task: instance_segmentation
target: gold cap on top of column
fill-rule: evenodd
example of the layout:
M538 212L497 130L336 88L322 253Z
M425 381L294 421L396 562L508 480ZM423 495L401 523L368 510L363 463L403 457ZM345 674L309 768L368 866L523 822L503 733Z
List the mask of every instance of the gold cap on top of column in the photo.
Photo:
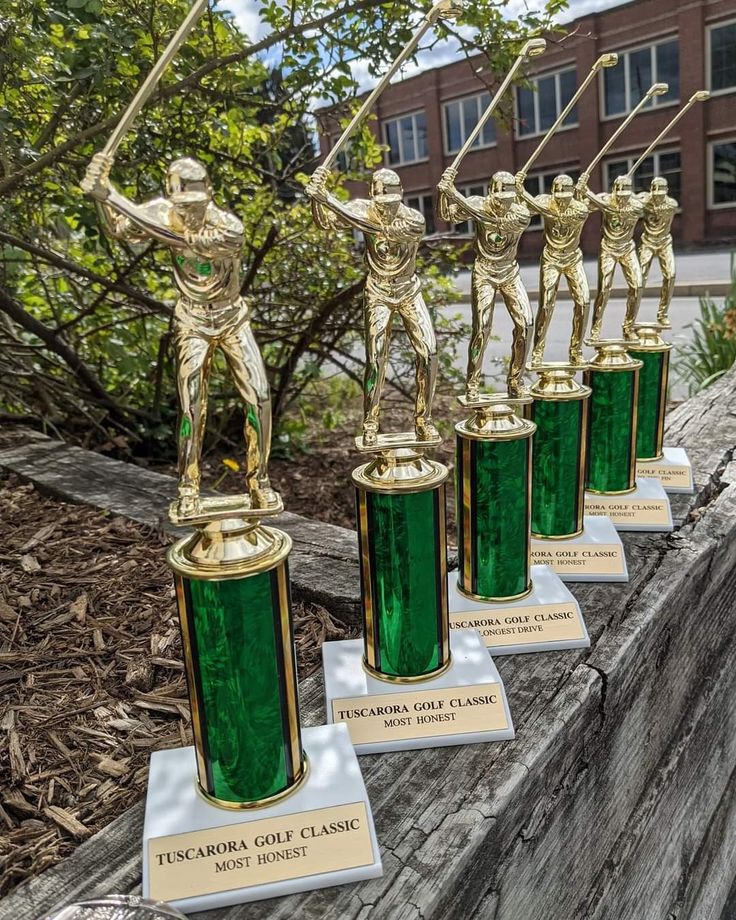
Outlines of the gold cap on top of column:
M659 333L664 328L660 323L652 322L650 323L638 323L633 326L637 341L629 346L635 351L651 351L656 352L663 351L667 351L672 348L672 344L664 341Z
M628 353L627 349L634 347L635 343L630 340L604 340L595 343L596 354L589 363L589 371L616 371L631 370L642 367L642 362L631 357Z
M513 406L501 403L478 407L473 416L455 426L456 432L465 437L483 440L512 440L530 437L538 427L532 422L517 415Z
M537 369L539 380L531 387L531 395L536 399L573 400L585 398L590 395L590 388L577 382L575 378L575 369L568 369L548 367Z

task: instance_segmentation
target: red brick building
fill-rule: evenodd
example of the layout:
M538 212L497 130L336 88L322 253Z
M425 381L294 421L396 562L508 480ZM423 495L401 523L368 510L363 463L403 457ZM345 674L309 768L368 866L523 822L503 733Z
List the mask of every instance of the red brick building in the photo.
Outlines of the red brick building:
M636 174L637 188L647 187L654 171L669 178L671 190L682 206L673 230L681 248L736 242L736 0L635 0L629 3L579 18L565 26L573 34L560 43L549 43L547 52L533 62L532 76L536 91L521 87L513 88L513 125L509 130L491 120L462 164L456 185L463 191L481 194L494 170L518 171L602 52L618 51L619 65L600 74L530 170L527 186L532 192L549 189L553 177L563 171L576 178L654 81L668 82L671 91L639 114L591 176L592 190L607 189L614 176L626 170L696 89L708 88L713 96L706 104L696 104ZM373 129L388 147L384 162L400 173L407 203L424 211L429 232L453 231L435 216L436 184L490 99L486 86L498 83L475 73L480 57L432 69L389 86L379 100ZM535 257L542 247L538 219L524 238L521 255ZM593 215L586 226L582 243L587 253L596 253L599 236L599 216ZM322 137L323 153L335 141ZM364 195L366 187L356 184L353 192Z

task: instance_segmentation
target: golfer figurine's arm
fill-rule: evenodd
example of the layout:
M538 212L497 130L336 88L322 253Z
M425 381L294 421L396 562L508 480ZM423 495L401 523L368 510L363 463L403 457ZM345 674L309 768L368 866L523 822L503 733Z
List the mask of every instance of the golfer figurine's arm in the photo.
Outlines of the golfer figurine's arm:
M595 194L586 186L584 190L584 197L594 209L602 211L604 214L613 215L617 213L617 209L610 204L610 196L604 193Z
M330 230L338 226L345 227L354 227L366 233L378 233L381 229L378 222L370 220L368 213L368 204L360 200L344 203L328 192L326 188L326 181L329 175L329 170L318 166L305 189L305 193L310 197L314 220L321 229Z
M132 202L108 184L108 196L101 205L111 212L118 215L117 225L120 238L132 240L148 237L177 248L183 248L188 244L184 236L177 233L161 220L156 208L144 205L138 205ZM131 224L133 229L131 233L128 229Z
M210 259L215 258L226 258L236 256L241 251L244 241L244 228L242 222L233 214L222 211L216 210L214 215L208 212L204 227L198 231L184 231L184 238L188 247L199 256Z
M438 211L441 219L453 224L460 223L469 218L481 220L488 220L488 214L482 209L482 198L477 196L465 197L458 191L454 183L456 170L448 168L443 174L438 185Z
M516 175L516 188L519 198L526 203L530 210L542 216L549 217L554 217L553 212L549 206L550 197L546 195L532 196L526 189L524 184L526 177L522 172Z

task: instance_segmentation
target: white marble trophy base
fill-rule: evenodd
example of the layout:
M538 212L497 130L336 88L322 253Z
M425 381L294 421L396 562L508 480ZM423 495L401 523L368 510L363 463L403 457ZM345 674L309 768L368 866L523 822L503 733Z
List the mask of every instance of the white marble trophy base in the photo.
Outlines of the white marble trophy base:
M490 654L495 656L522 653L540 652L589 647L590 639L578 603L557 574L547 565L533 565L531 569L532 591L524 597L508 601L481 601L468 598L458 591L457 572L448 575L448 594L451 626L453 630L471 627L478 630Z
M359 639L327 642L322 645L327 719L331 722L346 721L358 755L365 754L507 740L512 740L515 734L502 680L477 631L459 630L450 633L451 665L442 675L423 681L408 683L388 682L369 675L363 667L363 641Z
M143 896L165 900L186 914L382 876L382 866L370 806L360 768L347 731L343 724L303 728L302 738L309 765L307 779L290 795L270 806L236 811L211 804L197 791L194 747L174 749L152 753L143 836ZM322 826L341 821L348 823L346 830L335 834L317 833Z
M692 467L686 452L683 448L665 446L663 450L664 456L657 461L637 461L636 476L652 477L660 480L666 492L687 494L691 494L695 492Z
M618 531L647 532L669 532L673 530L673 524L669 500L659 479L640 477L636 479L636 488L631 492L621 494L605 493L601 494L586 492L585 499L585 511L587 515L609 517Z
M585 515L583 534L567 539L546 539L532 537L531 547L532 563L550 566L565 582L627 582L629 577L623 543L609 517Z

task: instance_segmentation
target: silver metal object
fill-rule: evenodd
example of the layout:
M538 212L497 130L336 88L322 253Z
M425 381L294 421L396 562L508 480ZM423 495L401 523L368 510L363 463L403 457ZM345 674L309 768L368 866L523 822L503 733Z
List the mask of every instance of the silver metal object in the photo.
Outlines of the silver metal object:
M164 902L150 900L134 895L110 895L65 907L59 912L47 916L43 920L186 920L185 915Z

